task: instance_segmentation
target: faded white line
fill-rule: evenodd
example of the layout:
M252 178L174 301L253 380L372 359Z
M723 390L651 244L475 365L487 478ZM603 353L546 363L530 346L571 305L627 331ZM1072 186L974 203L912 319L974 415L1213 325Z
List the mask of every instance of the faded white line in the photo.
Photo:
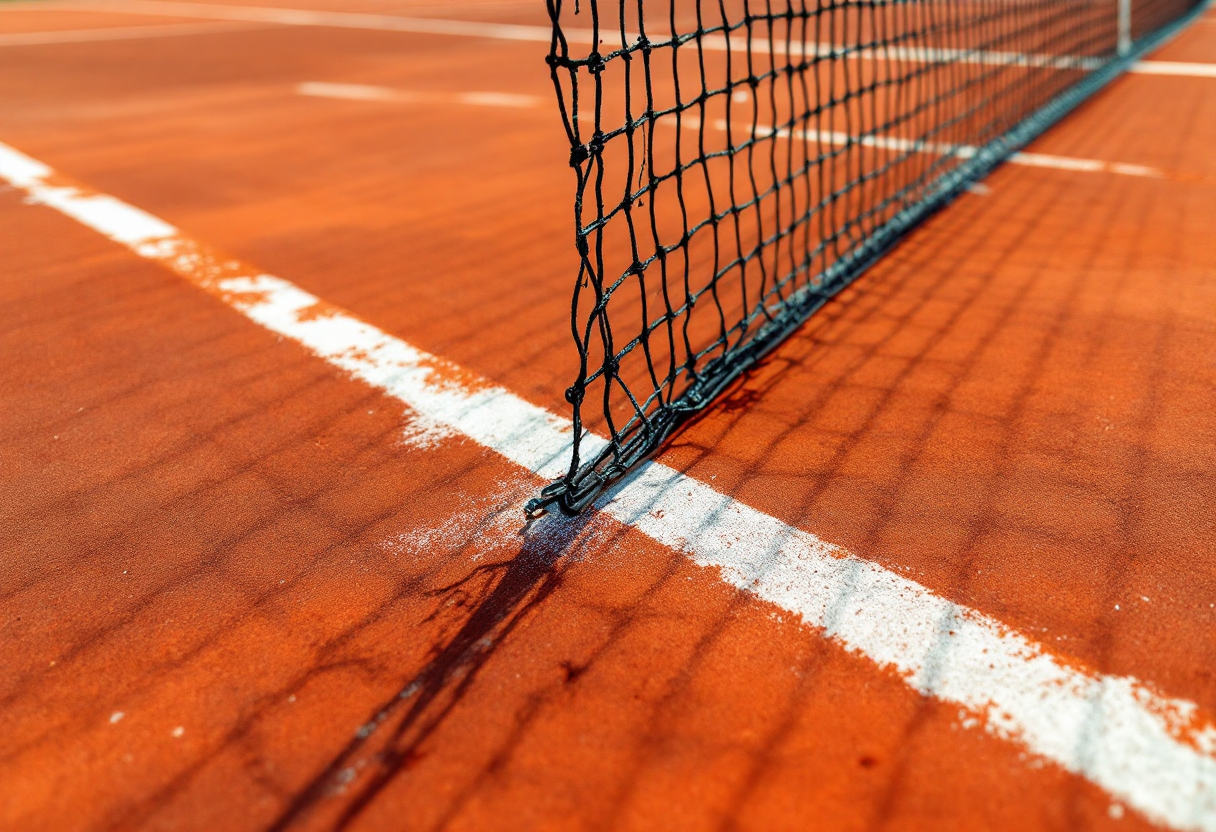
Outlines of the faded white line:
M540 96L488 91L476 92L447 92L402 90L381 86L347 83L315 82L304 82L296 86L296 92L301 95L345 100L412 103L454 103L468 105L513 108L535 108L544 105Z
M1179 62L1167 61L1142 61L1135 64L1128 71L1133 73L1141 74L1188 77L1216 78L1216 63Z
M923 64L958 64L1093 71L1109 63L1108 59L1074 55L1058 55L996 51L977 49L945 49L920 46L859 49L830 43L796 44L791 49L780 43L769 44L767 40L755 39L749 42L737 43L720 38L716 40L704 39L703 44L708 48L721 51L728 49L733 52L789 54L792 58L802 58L805 53L814 58L890 61ZM1215 64L1141 60L1132 64L1127 71L1132 73L1199 77L1216 77Z
M757 136L793 137L836 146L860 146L906 153L918 153L963 159L973 158L979 151L978 147L870 134L856 135L835 131L773 129L769 126L761 125L756 128ZM1102 172L1152 178L1163 178L1165 174L1158 169L1141 165L1022 151L1013 154L1005 160L1010 163L1026 166L1085 172ZM712 124L717 130L727 131L726 119L718 119ZM731 126L735 129L747 131L744 135L751 135L748 125Z
M720 574L723 580L800 616L804 623L851 651L899 674L914 690L964 708L970 722L1086 778L1153 821L1180 829L1216 832L1216 726L1194 703L1161 695L1135 678L1103 675L1055 653L992 618L942 598L918 584L752 508L660 463L642 465L597 509ZM30 202L53 207L144 257L161 264L269 330L290 339L358 379L399 399L422 419L477 442L546 479L560 475L568 461L571 423L418 349L282 280L220 255L148 213L60 178L47 166L0 143L0 177L26 193ZM590 453L604 447L601 439L589 437Z
M297 85L296 92L300 95L348 100L417 103L456 103L472 105L518 108L532 108L542 106L544 102L537 96L496 92L441 92L404 90L372 85L322 82L305 82ZM966 145L954 145L875 135L853 136L843 132L795 130L793 136L838 146L856 145L903 152L914 152L965 159L974 156L978 148ZM1159 178L1165 176L1160 170L1147 166L1030 152L1018 152L1007 158L1008 162L1025 166L1087 172L1105 172L1123 175ZM773 132L771 127L761 126L757 128L758 134L788 137L792 133L784 128ZM700 123L695 117L685 116L681 123L694 129ZM713 122L714 128L724 131L728 128L725 118ZM664 126L674 126L674 119L663 119L658 123Z
M551 38L550 27L430 18L417 18L371 13L358 13L247 6L224 6L201 3L152 0L128 0L95 2L63 0L53 3L38 3L38 7L81 9L130 14L169 16L242 21L277 24L287 26L324 27L486 38L548 43Z
M254 25L230 22L222 23L175 24L54 31L7 33L0 34L0 47L13 47L70 43L169 37L244 31L262 27Z
M717 37L702 39L702 44L712 50L765 54L787 55L795 59L811 57L835 60L875 60L925 64L960 64L1077 70L1093 70L1107 62L1099 58L1065 54L1060 55L989 50L890 45L866 48L823 42L811 43L793 42L788 46L780 40L769 41L761 38L746 39Z
M44 6L92 9L121 13L248 21L293 26L310 26L402 32L548 43L552 37L550 27L434 18L420 18L372 13L358 13L247 6L226 6L169 0L124 0L101 2L62 0ZM974 49L950 49L922 46L892 46L863 50L830 43L795 43L789 48L779 39L771 44L767 39L713 36L701 39L701 45L707 50L745 53L805 55L830 59L846 57L868 60L892 60L913 63L938 63L1092 70L1105 64L1107 60L1090 56L1041 54ZM1207 64L1175 64L1159 67L1172 62L1140 61L1130 71L1146 74L1215 77L1206 71ZM564 33L568 42L590 44L594 41L592 30L566 29ZM670 39L670 33L650 33L651 39ZM627 37L636 41L637 33L627 33Z

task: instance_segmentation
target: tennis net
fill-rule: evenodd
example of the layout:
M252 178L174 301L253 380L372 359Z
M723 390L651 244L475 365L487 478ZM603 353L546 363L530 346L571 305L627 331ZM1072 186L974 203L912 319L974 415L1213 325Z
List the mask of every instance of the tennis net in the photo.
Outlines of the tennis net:
M579 368L566 396L573 409L574 447L568 473L527 506L531 514L555 505L576 514L660 445L685 418L709 405L725 388L892 246L905 232L1065 114L1179 26L1198 7L1198 0L580 0L546 0L554 29L549 62L575 171L574 234L579 260L570 319Z

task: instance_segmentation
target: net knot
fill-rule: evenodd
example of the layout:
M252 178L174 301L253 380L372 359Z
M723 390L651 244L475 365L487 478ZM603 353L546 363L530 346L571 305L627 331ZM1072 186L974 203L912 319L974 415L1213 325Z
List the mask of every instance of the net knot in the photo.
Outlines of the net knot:
M594 156L598 156L603 151L605 144L603 134L597 131L590 141L585 144L579 144L572 146L571 152L570 163L571 167L577 167Z
M570 167L578 167L590 157L590 153L587 147L581 144L571 147L570 162Z

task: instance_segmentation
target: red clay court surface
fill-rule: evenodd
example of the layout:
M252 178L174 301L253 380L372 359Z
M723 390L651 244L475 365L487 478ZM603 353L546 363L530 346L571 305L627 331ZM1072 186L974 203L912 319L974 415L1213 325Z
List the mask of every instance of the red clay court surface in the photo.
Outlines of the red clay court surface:
M478 442L432 425L391 396L233 310L243 302L199 286L14 187L0 188L0 479L3 615L0 662L0 829L179 829L1216 829L1209 767L1216 762L1216 160L1216 76L1125 75L1036 143L1032 152L1154 168L1153 176L1008 165L922 227L777 351L731 397L680 434L657 460L720 494L994 621L1080 677L1133 682L1145 709L1182 702L1170 737L1193 767L1156 771L1163 789L1123 794L1101 753L1062 764L1050 745L925 686L684 552L605 513L523 529L521 506L545 481ZM568 333L572 181L541 42L232 19L228 6L0 3L0 142L417 347L552 413L564 414L573 358ZM264 2L267 6L547 26L542 2ZM1151 59L1216 65L1216 18L1210 10ZM374 101L309 94L299 85L368 85L405 92Z

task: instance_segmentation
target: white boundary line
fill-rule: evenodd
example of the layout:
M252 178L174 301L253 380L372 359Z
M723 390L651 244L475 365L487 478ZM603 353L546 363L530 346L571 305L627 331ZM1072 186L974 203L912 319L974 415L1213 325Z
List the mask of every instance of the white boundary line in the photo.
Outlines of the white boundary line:
M1216 78L1216 63L1175 62L1169 61L1140 61L1130 67L1128 71L1134 74L1159 75L1167 76L1186 77Z
M976 611L941 598L923 586L717 492L704 483L653 461L642 466L598 510L719 573L723 581L791 612L842 647L896 673L915 691L963 707L982 728L1084 777L1154 821L1183 830L1216 831L1216 725L1191 702L1164 697L1136 679L1098 674ZM290 339L354 377L402 401L425 422L465 436L545 479L554 478L565 469L571 437L571 423L414 347L285 281L224 257L157 218L123 202L64 180L42 163L0 143L0 177L25 193L28 202L49 206L172 271L269 330ZM603 440L589 436L590 454L603 447Z
M963 159L973 158L980 149L969 145L959 145L877 135L855 135L834 131L794 130L792 134L796 138L839 146L856 145L900 152L918 153ZM1140 165L1032 152L1021 151L1010 155L1003 162L1025 166L1084 172L1101 172L1152 178L1162 178L1166 175L1157 168ZM757 135L790 136L792 131L784 128L773 130L772 126L757 125ZM717 130L727 131L726 119L718 119L712 124ZM750 135L750 126L740 124L740 128Z
M87 0L59 0L59 2L35 3L28 8L78 9L100 12L240 21L275 24L287 26L323 27L485 38L549 43L552 38L549 26L538 26L429 18L418 18L372 13L357 13L248 6L229 6L169 0L102 0L98 3Z
M496 92L449 92L413 91L373 85L309 81L297 84L295 90L298 95L356 101L410 103L449 103L512 108L539 108L544 102L537 96ZM951 156L964 159L973 157L979 148L966 145L955 145L876 135L853 136L843 132L794 130L793 135L797 138L840 146L856 145L887 150L923 153L940 156ZM1005 162L1026 166L1084 172L1100 172L1152 178L1163 178L1165 173L1149 166L1022 151L1011 155ZM716 130L725 131L727 127L726 119L717 119L711 123ZM684 116L683 123L695 128L699 123L695 116ZM772 127L758 125L757 134L773 135ZM667 118L657 122L666 127L674 127L674 120ZM792 132L783 128L774 132L780 137L788 137Z
M208 23L151 25L145 26L9 33L0 33L0 47L7 47L152 38L245 31L262 27L258 25L245 25L235 21Z
M409 103L450 103L466 105L511 108L540 108L545 103L539 96L513 93L484 91L458 92L444 92L403 90L380 86L348 83L337 83L312 81L296 84L295 93L304 96L359 101Z
M268 23L290 26L312 26L472 37L550 43L552 35L548 26L539 26L430 18L418 18L372 13L355 13L248 6L224 6L175 0L62 0L35 6L45 8L74 8L117 13L187 17ZM987 65L1090 69L1102 65L1103 61L1091 57L917 47L891 47L871 52L848 52L851 57L892 59L922 63L943 61ZM1144 74L1203 77L1216 77L1211 69L1215 64L1140 61L1128 71ZM770 47L768 40L715 37L701 40L704 47L715 51L750 52L768 52ZM830 57L842 54L841 47L827 43L806 46L815 56ZM575 29L565 32L568 42L592 43L592 31ZM781 55L787 51L782 43L775 43L771 50ZM1157 64L1169 64L1158 69Z

